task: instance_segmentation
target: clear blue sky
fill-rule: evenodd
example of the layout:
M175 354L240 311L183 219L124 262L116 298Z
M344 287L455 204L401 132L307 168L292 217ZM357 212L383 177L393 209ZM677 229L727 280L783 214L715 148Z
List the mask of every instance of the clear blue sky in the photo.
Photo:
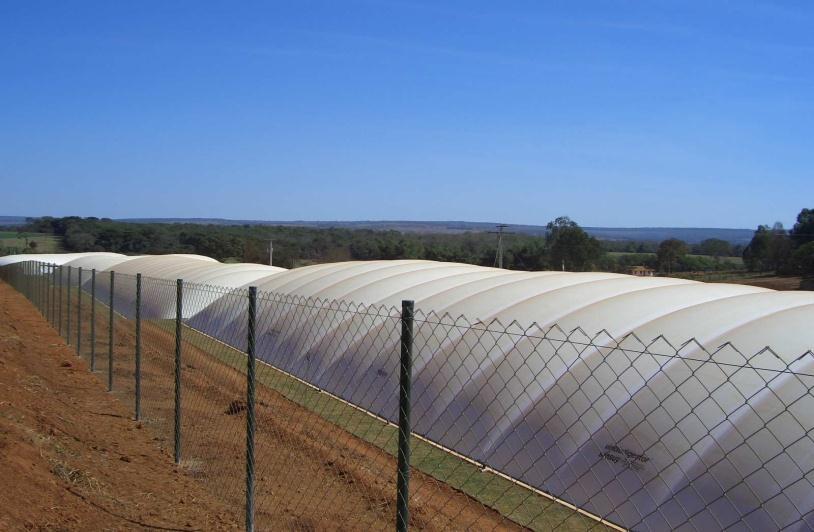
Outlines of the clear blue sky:
M814 204L814 2L679 0L542 2L453 1L129 2L4 1L0 5L0 214L338 220L373 219L460 220L539 224L565 213L584 225L750 227L779 220L789 225L801 208Z

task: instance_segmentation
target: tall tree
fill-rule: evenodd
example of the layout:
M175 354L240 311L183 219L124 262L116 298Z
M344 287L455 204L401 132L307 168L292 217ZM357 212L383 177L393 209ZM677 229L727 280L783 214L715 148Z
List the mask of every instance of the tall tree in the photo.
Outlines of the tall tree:
M662 268L666 268L667 273L672 273L672 270L675 263L682 258L689 252L689 248L685 242L679 239L672 238L662 241L659 246L657 252L657 258L659 263Z
M814 209L803 208L798 215L796 222L790 233L796 248L810 242L814 241Z
M546 240L550 262L553 269L566 269L572 271L583 271L592 269L603 255L603 251L599 242L596 238L590 236L575 222L566 216L555 219L547 224L547 233Z
M770 228L765 225L758 226L749 245L744 249L743 258L748 268L752 271L784 271L790 260L792 251L792 243L781 222L777 222Z

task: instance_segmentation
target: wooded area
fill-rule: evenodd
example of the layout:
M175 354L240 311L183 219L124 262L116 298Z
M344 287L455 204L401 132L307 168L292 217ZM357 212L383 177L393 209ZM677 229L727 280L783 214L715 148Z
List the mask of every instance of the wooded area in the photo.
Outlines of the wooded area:
M227 225L184 223L129 223L104 218L45 217L29 220L25 226L12 228L18 235L35 234L53 235L61 240L63 249L68 252L105 251L131 254L196 253L229 262L268 263L269 241L274 240L274 264L288 268L315 263L349 260L422 259L495 266L497 262L497 235L487 232L469 232L457 234L419 233L362 229L253 225ZM716 271L738 269L745 266L752 271L774 271L784 274L806 275L814 272L814 209L802 209L793 230L786 232L781 225L759 226L751 243L744 248L714 237L692 246L680 240L670 239L661 242L601 241L589 235L575 222L566 217L559 217L548 224L546 236L505 233L503 237L503 264L505 268L520 270L550 270L627 272L631 267L642 266L661 272ZM17 252L43 252L34 246Z

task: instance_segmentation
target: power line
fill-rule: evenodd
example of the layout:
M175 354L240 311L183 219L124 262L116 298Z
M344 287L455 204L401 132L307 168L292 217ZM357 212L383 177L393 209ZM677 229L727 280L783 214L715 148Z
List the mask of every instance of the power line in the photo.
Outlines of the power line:
M494 265L501 269L503 268L503 255L504 251L503 244L503 234L514 234L504 232L505 228L510 227L506 224L496 224L497 231L489 232L489 234L498 234L498 241L496 254L495 261Z

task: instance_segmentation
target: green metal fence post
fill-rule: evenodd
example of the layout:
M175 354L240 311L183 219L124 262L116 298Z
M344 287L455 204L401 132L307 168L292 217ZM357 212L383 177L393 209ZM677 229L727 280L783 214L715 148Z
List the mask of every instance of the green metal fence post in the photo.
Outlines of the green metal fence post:
M23 293L27 299L31 300L30 287L30 262L25 260L24 267L24 274L25 272L24 281L24 288Z
M250 532L254 531L254 501L255 461L254 457L255 443L255 390L256 384L255 361L256 300L257 288L253 286L249 288L248 314L247 363L247 407L246 456L246 530Z
M48 286L47 265L41 262L40 265L40 283L41 310L43 317L47 319L48 313Z
M41 310L43 317L46 317L48 312L47 307L48 307L47 292L48 281L47 272L47 264L40 262L40 290L41 306Z
M43 318L47 316L47 273L47 269L44 263L40 262L40 289L41 311Z
M36 262L35 270L36 272L36 280L35 284L36 298L36 302L38 310L42 313L42 302L41 295L42 297L41 286L41 262Z
M397 487L397 505L396 526L397 532L407 532L409 522L409 495L411 415L411 389L413 345L414 301L404 300L402 302L401 331L400 378L399 385L399 421Z
M78 274L77 291L77 314L76 318L77 326L76 349L77 356L81 356L82 323L82 278L83 270L80 266L77 273Z
M35 273L35 298L36 304L38 311L42 312L41 289L41 270L40 263L36 262L34 267Z
M44 267L46 272L46 282L45 287L46 295L46 318L49 324L53 325L52 316L52 294L51 287L52 273L50 264L46 264Z
M62 301L63 303L63 266L59 264L58 269L58 328L58 332L61 337L63 328L62 312L63 308Z
M41 314L43 310L42 289L42 267L40 262L36 262L36 289L37 305L38 309Z
M90 370L95 372L96 331L96 314L95 310L96 304L96 270L92 268L91 275L91 304L90 337Z
M57 299L56 284L57 274L56 265L52 263L51 266L51 276L51 287L50 285L51 293L51 324L52 328L56 329L57 323Z
M136 278L135 323L135 420L140 420L141 416L141 300L142 280L141 273L137 273Z
M176 308L175 339L175 405L174 428L174 459L176 464L180 464L181 454L181 362L182 336L182 314L183 282L180 278L176 280Z
M38 311L40 310L39 291L39 277L38 273L39 269L39 262L32 262L31 266L32 276L32 301L34 305Z
M71 277L72 271L72 267L67 265L67 278L66 301L66 336L65 336L67 345L71 345L71 287L72 281Z
M108 347L108 391L112 391L113 387L113 378L114 336L114 293L115 271L110 271L109 296L109 324Z

